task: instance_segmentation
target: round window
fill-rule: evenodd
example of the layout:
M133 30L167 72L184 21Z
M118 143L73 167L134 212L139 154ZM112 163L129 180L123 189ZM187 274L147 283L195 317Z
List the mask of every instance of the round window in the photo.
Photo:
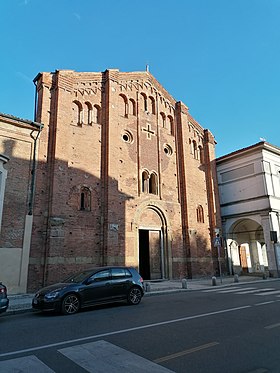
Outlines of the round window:
M132 134L128 131L124 131L122 135L122 139L124 142L131 143L133 142L133 138Z
M165 144L163 149L166 155L171 156L173 153L173 151L170 145L166 144Z

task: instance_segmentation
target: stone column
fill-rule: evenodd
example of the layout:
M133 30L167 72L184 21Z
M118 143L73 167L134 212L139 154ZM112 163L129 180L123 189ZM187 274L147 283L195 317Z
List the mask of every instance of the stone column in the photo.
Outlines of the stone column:
M263 216L261 216L261 223L263 228L264 234L264 238L266 246L268 264L268 268L270 273L273 277L278 277L278 267L276 261L275 249L274 244L271 240L270 233L271 230L273 230L271 218L270 214Z

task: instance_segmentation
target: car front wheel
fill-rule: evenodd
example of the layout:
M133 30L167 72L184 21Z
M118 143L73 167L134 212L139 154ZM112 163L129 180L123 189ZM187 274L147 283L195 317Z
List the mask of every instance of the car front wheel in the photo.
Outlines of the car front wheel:
M66 315L74 314L78 312L80 308L80 302L78 296L74 294L68 294L63 300L61 308L62 313Z
M132 305L136 305L140 303L142 298L142 294L141 290L137 287L132 287L134 288L131 288L128 294L128 303Z

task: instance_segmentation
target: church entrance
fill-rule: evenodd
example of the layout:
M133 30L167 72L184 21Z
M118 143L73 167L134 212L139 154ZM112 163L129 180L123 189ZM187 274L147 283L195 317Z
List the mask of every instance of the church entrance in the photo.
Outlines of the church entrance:
M139 271L144 280L148 280L163 279L163 258L162 239L161 230L139 229Z

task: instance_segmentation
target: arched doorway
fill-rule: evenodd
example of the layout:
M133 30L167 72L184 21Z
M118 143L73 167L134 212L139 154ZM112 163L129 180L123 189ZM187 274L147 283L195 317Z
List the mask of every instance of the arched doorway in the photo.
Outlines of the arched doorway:
M268 265L266 249L264 238L264 234L262 226L254 220L246 218L244 219L240 219L232 224L227 235L227 244L230 273L249 273L264 272Z
M143 210L142 210L139 217L138 234L139 271L144 280L154 280L167 278L168 276L167 244L166 223L164 216L160 210L154 206L148 206Z

